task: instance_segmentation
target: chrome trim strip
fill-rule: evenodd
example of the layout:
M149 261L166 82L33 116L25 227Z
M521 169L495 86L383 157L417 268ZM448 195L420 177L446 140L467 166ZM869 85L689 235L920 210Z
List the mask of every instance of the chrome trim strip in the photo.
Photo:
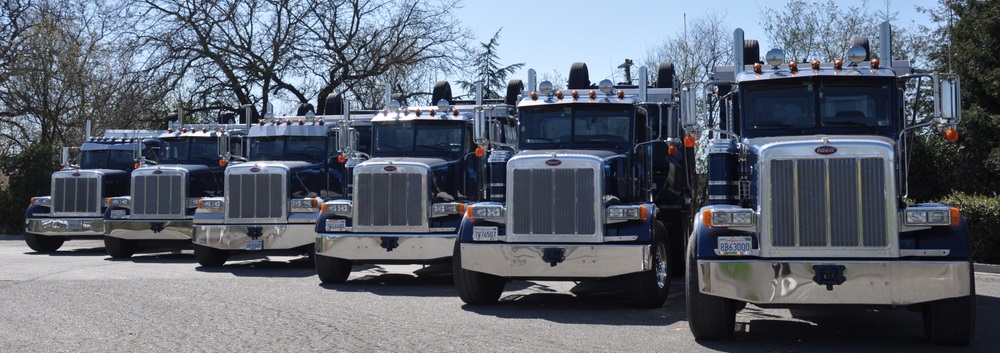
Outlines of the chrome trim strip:
M33 218L28 218L25 222L25 232L27 233L51 236L103 236L105 233L105 223L103 218L63 218L59 219Z
M290 249L315 243L315 224L267 224L261 225L253 224L231 225L210 225L196 224L193 228L193 243L219 249L244 250L247 242L250 238L247 234L247 227L258 227L262 230L263 250L274 249Z
M699 291L706 294L759 304L860 304L905 305L969 295L972 267L969 262L955 261L784 261L762 260L697 260ZM843 265L846 281L842 284L833 286L831 291L813 281L813 265Z
M165 220L158 222L147 220L138 221L122 220L109 220L105 222L107 233L104 235L116 238L138 240L191 240L193 235L193 221L189 219L185 220ZM157 231L151 229L153 223L162 223L162 229Z
M903 257L911 256L912 257L942 257L947 256L951 253L949 249L900 249L900 256Z
M452 257L457 234L419 234L397 233L393 234L325 233L316 235L316 255L353 260L430 260ZM390 251L382 247L382 240L387 237L395 237L398 245Z
M506 277L527 277L531 278L552 277L608 277L643 271L652 269L650 245L608 245L534 244L460 244L462 261L461 265L464 269ZM565 260L555 266L543 261L543 249L560 248L565 250Z

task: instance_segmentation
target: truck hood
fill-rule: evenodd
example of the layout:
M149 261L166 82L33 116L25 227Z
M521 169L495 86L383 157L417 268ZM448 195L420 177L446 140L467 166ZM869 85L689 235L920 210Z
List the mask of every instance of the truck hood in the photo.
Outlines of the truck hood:
M440 158L418 157L377 157L364 162L360 165L375 164L398 163L404 163L404 162L425 164L432 168L444 166L456 162L454 161L450 161Z

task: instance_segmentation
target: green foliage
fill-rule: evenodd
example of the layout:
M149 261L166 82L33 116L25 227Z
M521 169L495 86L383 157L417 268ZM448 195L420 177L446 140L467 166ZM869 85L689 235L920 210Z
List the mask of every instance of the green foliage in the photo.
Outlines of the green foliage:
M23 231L24 223L24 213L32 196L48 195L50 191L50 174L58 169L58 164L55 158L56 154L50 145L36 144L17 154L0 160L0 171L8 178L8 182L0 185L0 234L19 234Z
M958 192L944 198L939 202L957 207L962 211L971 233L974 261L980 263L1000 264L1000 254L996 251L1000 246L1000 235L995 230L1000 228L1000 197L996 196L988 197L989 196L970 195Z
M504 98L506 91L507 77L515 72L525 64L523 63L512 64L504 67L500 67L498 51L499 42L500 28L488 43L481 43L482 51L475 55L473 71L476 72L475 77L473 81L458 81L459 85L467 92L475 92L477 82L483 82L483 94L485 99L491 99Z

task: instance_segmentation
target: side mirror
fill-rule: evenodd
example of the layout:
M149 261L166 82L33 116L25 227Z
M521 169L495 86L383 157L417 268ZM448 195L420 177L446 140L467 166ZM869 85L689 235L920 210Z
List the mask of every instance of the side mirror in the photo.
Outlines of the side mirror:
M935 79L939 82L936 88L937 92L937 104L935 104L935 117L941 119L938 123L947 124L956 124L960 121L961 115L960 92L960 84L958 76L953 74L945 74Z
M697 102L695 89L689 85L684 85L680 92L681 98L681 121L684 129L688 131L700 130L697 119Z

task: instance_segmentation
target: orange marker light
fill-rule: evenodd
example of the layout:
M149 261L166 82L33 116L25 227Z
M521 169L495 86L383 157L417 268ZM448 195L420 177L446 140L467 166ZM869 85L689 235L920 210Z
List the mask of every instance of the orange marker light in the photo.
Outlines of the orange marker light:
M811 62L811 66L813 70L819 70L820 68L820 63L818 60L814 60Z
M478 157L483 157L485 152L483 148L481 147L477 147L475 151L475 155Z
M950 210L950 218L951 226L956 226L960 225L960 212L959 208L955 207L951 207Z
M790 61L788 64L790 71L794 72L798 70L796 61Z
M337 160L338 160L339 163L345 163L347 159L346 156L342 155L339 155Z
M872 69L877 70L879 69L880 62L879 59L872 59L870 64Z
M678 151L676 146L670 145L672 146L668 146L668 150L667 151L668 155L672 156L676 155Z
M592 100L596 98L596 92L594 90L590 90L589 92L589 96Z
M557 91L556 94L557 99L561 100L563 97L563 95L561 91Z
M843 61L841 60L837 60L834 62L834 66L836 70L840 70L842 69Z
M685 136L684 139L684 143L685 147L691 148L695 146L695 138L692 136Z
M707 210L702 211L702 222L703 226L707 227L711 227L712 223L712 215L711 210Z
M534 101L538 99L538 96L536 92L532 91L530 94L531 99Z
M222 167L225 167L228 163L225 159L221 159L218 161L218 165Z
M945 132L945 137L946 141L953 143L958 141L959 137L959 135L957 131L953 129L950 129Z
M758 62L759 63L754 63L753 68L754 72L758 73L762 73L762 65Z
M639 209L639 217L641 221L646 221L648 218L648 210L647 206L640 206Z
M624 97L624 91L622 90L618 90L617 95L619 99L623 99Z

